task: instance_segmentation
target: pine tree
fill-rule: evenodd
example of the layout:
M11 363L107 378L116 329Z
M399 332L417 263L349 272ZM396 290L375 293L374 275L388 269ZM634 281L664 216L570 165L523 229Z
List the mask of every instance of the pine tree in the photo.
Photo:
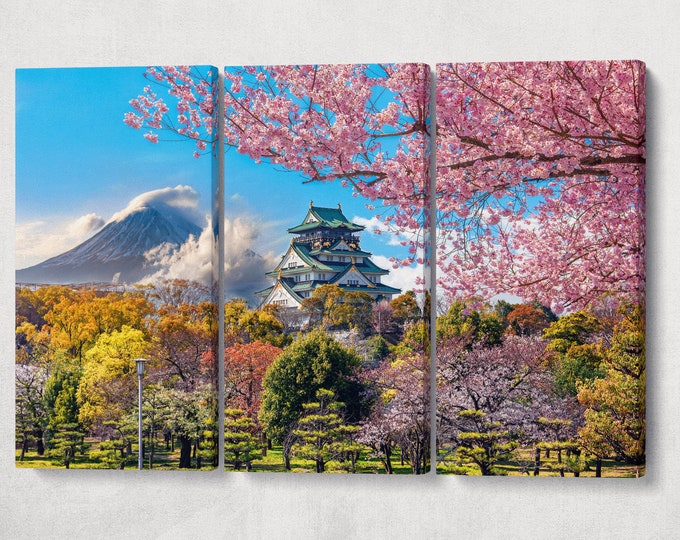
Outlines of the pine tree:
M256 429L255 422L242 409L226 409L225 414L224 453L225 463L231 466L238 471L244 464L247 471L251 470L253 460L259 457L261 444L259 438L254 433Z
M358 431L359 427L346 424L341 414L344 404L335 400L335 395L331 390L319 389L316 393L317 401L303 404L304 412L293 432L298 439L297 443L293 444L291 451L294 456L315 461L316 473L324 473L328 461L340 461L349 456L352 472L355 466L357 453L360 446L353 442L353 435Z
M82 454L84 450L84 433L77 423L65 423L60 425L54 434L51 443L52 447L48 455L52 458L55 463L62 465L69 469L71 464L76 458L76 454Z

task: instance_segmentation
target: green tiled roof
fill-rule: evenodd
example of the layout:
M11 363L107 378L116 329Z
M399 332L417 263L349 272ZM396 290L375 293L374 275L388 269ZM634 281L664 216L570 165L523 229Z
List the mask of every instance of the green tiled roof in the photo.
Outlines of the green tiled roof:
M318 261L310 256L311 262L308 264L318 271L329 272L342 272L352 264L351 262L327 261ZM363 273L367 273L383 275L389 274L389 270L381 268L374 263L370 258L366 257L360 263L355 261L355 266ZM291 269L289 273L285 268L278 267L272 271L267 273L268 276L277 276L280 270L282 274L292 273L290 274L308 272L309 270L303 268L297 269ZM296 246L304 253L306 246Z
M307 214L301 224L292 228L288 229L288 233L300 233L310 231L319 228L328 228L333 229L344 228L350 231L363 231L365 227L352 223L342 212L341 208L332 208L318 207L311 205ZM317 220L307 223L310 214Z
M303 244L294 243L290 246L296 254L307 264L312 268L323 271L333 271L331 267L327 266L324 262L319 261L314 257L310 255L310 250L308 246ZM281 261L273 271L266 273L266 275L277 275L279 271L285 272L287 269L280 267L283 262L283 257ZM297 271L305 271L304 267Z
M401 293L401 289L396 288L383 284L375 284L375 287L354 286L350 285L343 285L342 289L347 292L366 292L370 294L380 293L393 294L397 294Z
M258 291L255 292L254 295L260 297L266 298L273 289L275 287L273 286L268 287L268 288Z

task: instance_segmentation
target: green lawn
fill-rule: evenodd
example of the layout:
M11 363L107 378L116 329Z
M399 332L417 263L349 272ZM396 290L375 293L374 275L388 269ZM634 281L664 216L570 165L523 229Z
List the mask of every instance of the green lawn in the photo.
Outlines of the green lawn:
M291 470L286 470L284 466L282 446L273 446L273 448L267 451L267 455L252 462L252 472L283 472L306 473L315 473L315 466L314 461L295 458L291 458ZM378 459L367 456L366 452L362 452L356 464L356 473L385 474L385 469ZM396 450L392 456L392 465L394 474L413 474L408 462L401 466L400 453ZM340 473L344 474L351 473L349 462L341 463L333 461L327 464L325 473ZM232 465L226 464L224 470L235 471ZM241 472L245 472L245 467L241 467Z
M290 471L285 469L282 449L279 445L267 451L267 455L253 462L252 472L282 472L315 473L315 466L314 461L292 458ZM92 459L88 454L99 451L99 443L97 439L87 439L85 443L85 452L77 455L70 465L70 469L104 469L112 467L99 460ZM175 450L166 450L165 444L159 440L154 452L153 470L178 470L179 456L179 448L176 444ZM38 468L65 469L64 465L59 465L51 458L47 456L38 456L34 449L25 454L23 461L19 461L20 451L16 450L16 466L20 468ZM384 468L378 460L369 456L363 451L356 465L356 473L385 474ZM412 474L410 466L405 462L402 466L399 452L395 450L392 459L393 474ZM335 474L350 474L349 463L330 462L326 466L326 473ZM132 449L133 453L128 458L125 466L125 470L132 470L137 468L137 445L133 444ZM148 469L148 447L144 462L144 469ZM233 471L233 466L226 465L224 470ZM200 470L210 470L209 466L203 465ZM245 473L245 466L240 470ZM191 464L195 467L195 459Z
M115 468L101 460L92 458L89 454L99 452L99 439L85 439L85 450L82 454L78 453L70 464L70 469L100 469ZM178 470L180 450L177 444L174 450L166 449L165 443L159 440L155 446L153 464L153 470ZM52 458L45 455L41 456L33 449L26 453L23 460L19 461L20 451L16 450L16 468L38 468L65 469L65 465L60 465ZM128 456L125 465L126 470L138 469L138 445L132 444L132 455ZM147 447L144 463L144 469L149 469L149 448ZM209 466L203 465L200 470L213 470ZM192 467L194 471L196 461L192 458Z
M533 476L534 448L520 448L515 453L515 459L498 462L496 468L499 475L514 476ZM636 466L606 458L602 463L601 477L606 478L634 478L636 474ZM459 467L450 462L444 463L439 462L437 466L437 472L441 474L455 474L480 475L479 468L473 463L466 463ZM546 458L544 453L541 454L541 465L539 471L539 477L560 477L559 466L557 459L557 452L553 451L550 458ZM587 460L585 470L580 472L580 477L595 477L595 458ZM565 477L574 477L574 473L565 469L564 473ZM640 476L644 476L645 470L644 465L640 470ZM563 452L563 460L566 453Z

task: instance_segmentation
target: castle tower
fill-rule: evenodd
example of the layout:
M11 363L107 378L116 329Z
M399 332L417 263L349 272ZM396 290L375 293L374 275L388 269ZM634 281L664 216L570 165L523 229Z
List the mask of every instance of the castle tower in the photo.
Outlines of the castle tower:
M381 283L381 277L389 274L389 271L381 268L371 261L372 253L361 250L359 234L365 228L349 221L343 213L340 205L336 208L316 207L311 201L308 212L300 224L287 230L293 236L289 247L276 268L266 274L274 279L274 285L255 294L264 300L261 305L275 304L287 308L300 308L303 299L311 296L316 288L325 284L335 284L346 291L359 291L367 293L377 300L390 300L402 291Z

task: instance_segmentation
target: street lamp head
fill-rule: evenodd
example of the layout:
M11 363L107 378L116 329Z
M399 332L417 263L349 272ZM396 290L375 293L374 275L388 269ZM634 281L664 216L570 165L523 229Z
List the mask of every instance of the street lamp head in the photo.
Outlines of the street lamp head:
M145 363L149 360L141 358L137 358L136 360L135 358L137 374L143 377L145 368Z

